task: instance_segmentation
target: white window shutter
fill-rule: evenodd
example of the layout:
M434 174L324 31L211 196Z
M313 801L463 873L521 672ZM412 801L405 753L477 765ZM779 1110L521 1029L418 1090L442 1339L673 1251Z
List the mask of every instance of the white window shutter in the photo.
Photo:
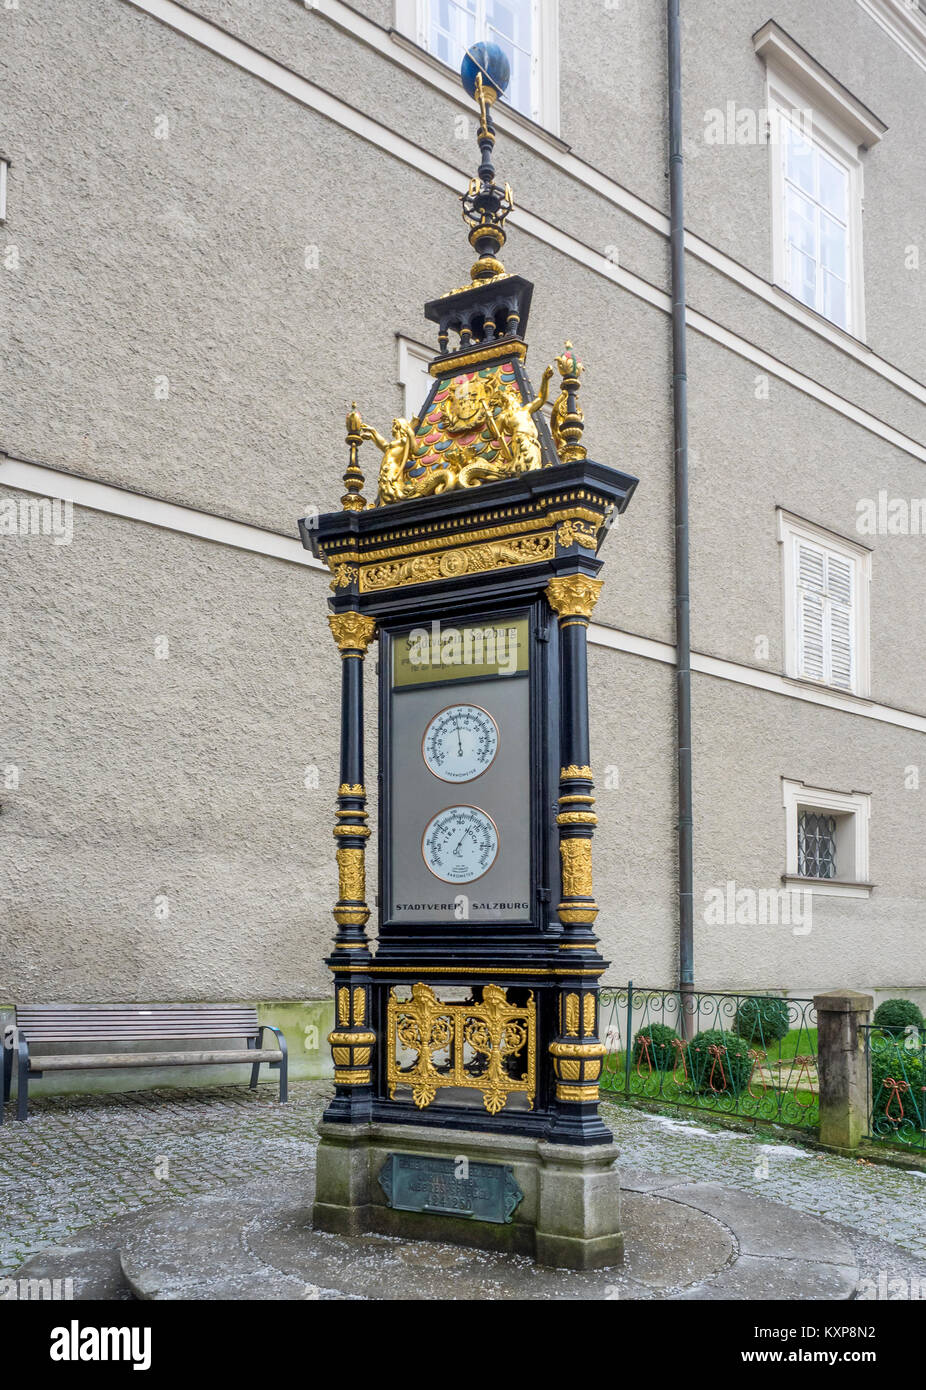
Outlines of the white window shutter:
M830 552L827 556L827 595L828 599L830 678L832 685L849 690L853 688L854 667L853 654L853 566L851 561Z
M825 676L824 609L824 601L821 595L804 590L799 590L799 657L800 663L799 676L808 679L822 681Z
M825 558L822 550L796 539L797 600L799 676L807 679L821 681L825 679L825 611Z

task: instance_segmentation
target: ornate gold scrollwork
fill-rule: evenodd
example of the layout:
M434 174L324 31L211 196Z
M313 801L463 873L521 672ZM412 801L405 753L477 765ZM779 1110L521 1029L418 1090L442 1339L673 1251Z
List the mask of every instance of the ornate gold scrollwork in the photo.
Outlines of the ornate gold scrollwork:
M348 587L357 579L359 571L357 566L348 563L333 564L332 571L332 579L330 583L330 588L335 591L341 588Z
M363 848L342 846L335 850L339 874L339 898L346 901L365 903L365 860Z
M495 1115L505 1106L510 1094L523 1093L532 1109L536 1086L536 1009L532 992L523 1007L509 1002L506 990L493 984L485 984L481 1001L443 1003L426 983L415 982L410 1001L400 1001L392 989L387 1008L387 1082L392 1099L398 1086L411 1086L414 1103L420 1109L429 1106L440 1088L461 1087L481 1090L486 1111ZM399 1046L417 1054L411 1065L401 1069L397 1054ZM511 1075L511 1062L520 1059L522 1075Z
M561 620L568 617L577 617L590 618L601 591L604 582L581 574L555 577L550 580L546 588L546 593L551 606Z
M592 780L592 771L591 767L586 765L580 766L573 764L560 769L560 780L580 779L585 780Z
M579 995L571 993L566 996L564 1003L564 1016L565 1032L570 1036L578 1036L580 1011Z
M560 546L566 547L577 544L592 550L597 549L597 533L594 527L580 521L566 520L557 527L557 540Z
M328 621L335 641L342 654L348 651L358 651L364 655L375 634L376 628L375 618L352 611L342 612L328 615Z
M560 847L562 870L563 893L565 898L590 897L593 892L592 865L592 843L588 837L576 837L561 840Z
M361 569L360 586L362 592L375 591L455 577L464 574L537 563L554 558L555 546L553 532L547 532L472 546L463 546L382 564L365 566Z

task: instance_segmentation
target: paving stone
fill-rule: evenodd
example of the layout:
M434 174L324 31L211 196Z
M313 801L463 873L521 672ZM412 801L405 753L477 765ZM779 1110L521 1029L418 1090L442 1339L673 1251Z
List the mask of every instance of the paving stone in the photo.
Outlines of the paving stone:
M126 1287L113 1255L115 1234L167 1202L189 1202L232 1193L265 1201L268 1193L296 1212L314 1169L319 1117L330 1088L326 1082L294 1083L289 1105L277 1104L275 1086L172 1089L139 1093L51 1097L35 1101L26 1124L14 1123L10 1106L0 1133L0 1274L53 1271L48 1277L73 1278L85 1288L100 1287L100 1297L126 1297ZM923 1177L915 1173L843 1159L753 1135L710 1128L710 1117L676 1120L608 1103L604 1108L621 1147L628 1222L633 1218L630 1193L660 1195L690 1183L730 1186L819 1219L789 1236L791 1263L808 1265L808 1278L843 1288L852 1260L843 1265L841 1249L858 1252L864 1276L926 1281L926 1224L923 1220ZM661 1291L632 1277L632 1259L594 1294L567 1281L589 1277L544 1273L525 1261L525 1297L657 1298ZM486 1298L498 1284L482 1253L442 1246L445 1269L473 1273ZM773 1287L787 1287L788 1263L742 1263L763 1258L759 1244L741 1257L742 1274ZM364 1296L333 1279L316 1281L321 1296ZM827 1231L826 1261L818 1242Z

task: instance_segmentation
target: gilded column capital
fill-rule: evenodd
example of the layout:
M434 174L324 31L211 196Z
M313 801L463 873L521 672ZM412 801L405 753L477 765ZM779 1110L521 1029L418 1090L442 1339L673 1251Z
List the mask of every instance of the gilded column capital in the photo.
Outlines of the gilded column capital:
M583 574L555 577L550 580L545 590L549 603L560 620L570 617L589 618L597 602L603 584L602 580L593 579Z
M362 655L366 653L369 644L375 634L376 626L374 618L353 611L348 611L343 613L329 614L328 621L335 641L343 656L347 651L359 651Z

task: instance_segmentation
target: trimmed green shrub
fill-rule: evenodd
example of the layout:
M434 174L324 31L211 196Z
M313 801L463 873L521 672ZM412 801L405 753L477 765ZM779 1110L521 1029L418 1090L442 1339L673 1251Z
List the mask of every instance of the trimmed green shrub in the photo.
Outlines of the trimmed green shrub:
M915 1130L926 1126L926 1094L922 1089L926 1083L926 1077L920 1055L915 1051L905 1049L900 1041L895 1045L889 1038L880 1042L872 1038L871 1068L872 1088L871 1092L872 1118L876 1133L885 1133L890 1127L890 1121L897 1122L900 1118L900 1109L902 1104L904 1122L909 1121ZM886 1087L884 1083L888 1077L901 1084L907 1083L906 1089L901 1089L899 1097L894 1087Z
M757 1043L763 1047L784 1038L790 1029L789 1008L786 1000L772 996L764 998L747 998L739 1005L733 1024L734 1031L748 1043Z
M924 1017L917 1005L911 1001L901 998L894 998L883 1001L874 1012L874 1022L876 1026L884 1028L901 1029L912 1025L918 1028L924 1027Z
M700 1093L715 1094L724 1092L738 1095L748 1086L754 1064L746 1041L732 1032L727 1033L720 1029L708 1029L697 1034L686 1050L690 1076L694 1089ZM710 1047L718 1047L722 1050L719 1056L711 1055ZM721 1080L721 1068L726 1085ZM713 1073L713 1086L710 1081Z
M633 1045L633 1063L641 1063L645 1069L647 1052L653 1070L668 1071L673 1068L677 1052L671 1041L677 1037L676 1031L670 1026L658 1023L645 1026L635 1034ZM649 1044L648 1048L644 1048L644 1038Z

